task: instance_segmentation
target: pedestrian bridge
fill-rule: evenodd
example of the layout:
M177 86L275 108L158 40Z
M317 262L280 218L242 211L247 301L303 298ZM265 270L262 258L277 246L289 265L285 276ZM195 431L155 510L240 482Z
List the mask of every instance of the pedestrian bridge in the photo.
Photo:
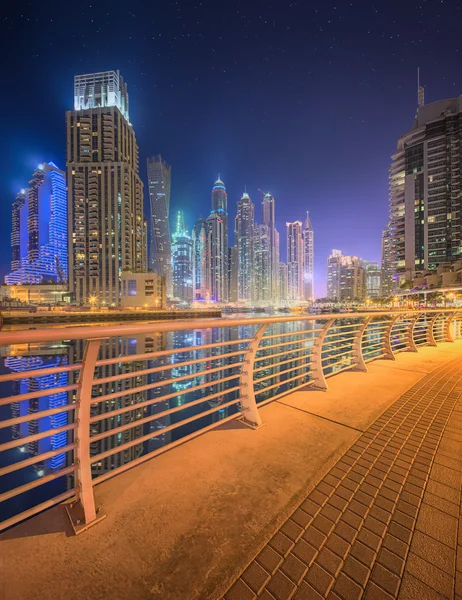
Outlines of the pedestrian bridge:
M7 332L0 334L4 355L40 355L62 343L71 349L64 364L19 370L0 375L0 383L10 383L12 393L1 398L2 429L11 433L2 444L0 475L8 484L1 488L0 596L4 598L221 598L233 599L326 597L330 593L346 600L375 592L404 598L425 586L425 565L433 562L413 545L416 541L448 557L432 576L442 589L430 588L444 597L454 592L461 467L458 435L462 368L462 314L452 309L421 312L364 313L355 315L195 321ZM133 352L131 341L147 335L142 353ZM187 332L188 345L178 345L176 332ZM432 510L446 537L432 526ZM107 350L116 347L117 356L108 356Z

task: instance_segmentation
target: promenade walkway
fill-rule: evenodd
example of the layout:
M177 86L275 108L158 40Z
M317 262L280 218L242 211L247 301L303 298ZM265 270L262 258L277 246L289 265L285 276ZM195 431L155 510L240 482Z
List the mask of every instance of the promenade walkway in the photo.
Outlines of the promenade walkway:
M228 600L328 598L341 599L452 598L462 594L455 564L462 570L462 555L457 550L462 464L462 342L422 348L418 353L400 353L395 361L381 360L370 364L368 373L346 372L329 379L329 391L299 391L260 409L265 426L255 432L233 421L95 487L96 499L108 518L78 537L72 536L63 507L57 506L0 534L0 599L5 600L41 599L186 600Z
M462 545L462 530L459 525L462 464L462 355L437 368L414 385L367 429L283 524L225 595L225 600L252 600L257 597L266 600L314 600L322 598L352 600L363 598L377 600L462 597Z

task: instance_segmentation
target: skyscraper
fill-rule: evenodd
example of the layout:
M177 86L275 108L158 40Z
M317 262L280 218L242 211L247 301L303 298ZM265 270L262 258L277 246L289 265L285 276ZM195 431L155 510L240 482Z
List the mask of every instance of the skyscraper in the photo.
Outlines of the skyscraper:
M287 232L287 257L288 279L288 299L294 301L299 301L303 299L303 267L304 249L302 227L301 221L286 222Z
M207 221L201 217L194 226L192 232L193 254L193 300L207 300L206 270L207 258Z
M268 225L260 224L254 226L254 291L253 300L264 306L269 306L272 299L271 287L270 258L271 254L270 247L270 237Z
M283 262L279 262L279 270L280 292L280 299L283 305L287 302L288 298L288 270L287 265Z
M397 152L393 155L390 176L390 257L393 268L395 286L405 281L411 281L417 272L436 268L439 264L456 262L462 255L462 184L460 176L462 161L460 142L462 131L462 96L424 105L421 97L412 129L398 139Z
M388 224L383 231L382 236L382 249L381 272L381 290L380 294L383 298L391 295L393 291L393 264L391 256L391 247L392 233L390 228L390 224Z
M21 284L38 284L45 280L49 280L60 283L68 283L68 254L66 176L53 162L40 164L33 174L27 190L23 190L17 195L12 207L12 231L11 238L12 252L11 273L4 278L8 285Z
M304 263L303 270L303 282L304 300L313 302L314 298L314 233L308 210L307 212L303 230L303 259Z
M253 299L254 293L254 240L255 232L254 205L249 195L245 191L238 203L236 221L235 234L238 256L238 297L239 301L249 301Z
M263 224L267 227L269 242L269 288L271 293L270 300L277 301L279 293L279 235L276 230L275 225L275 199L270 193L265 193L262 199L262 218Z
M333 249L327 261L327 297L334 300L340 300L340 271L342 256L342 252L339 250Z
M122 271L142 271L145 254L143 247L143 185L139 176L138 149L134 131L129 121L127 87L118 71L107 72L76 76L74 83L75 97L74 110L66 112L69 221L69 250L70 288L78 302L87 302L92 295L100 303L118 305L120 301L120 278Z
M378 264L379 263L362 260L361 265L365 270L365 294L367 298L379 298L381 294L381 270Z
M207 289L211 300L218 302L226 302L228 299L228 225L227 202L227 195L225 186L222 180L218 178L215 183L212 190L212 209L207 221Z
M363 265L363 261L355 256L343 256L340 250L332 250L332 254L328 257L327 278L327 294L328 298L339 301L350 300L364 300L366 296L366 271Z
M193 299L193 243L184 222L184 214L181 210L177 212L176 227L172 237L172 256L173 278L173 296L185 302L191 302Z
M167 296L171 297L173 293L172 280L172 266L171 245L169 221L170 194L171 188L171 168L160 155L147 158L147 170L149 191L150 213L150 242L149 267L161 275L165 275L167 284Z
M235 245L228 248L228 283L229 287L228 292L228 298L229 302L238 302L238 249L237 245Z

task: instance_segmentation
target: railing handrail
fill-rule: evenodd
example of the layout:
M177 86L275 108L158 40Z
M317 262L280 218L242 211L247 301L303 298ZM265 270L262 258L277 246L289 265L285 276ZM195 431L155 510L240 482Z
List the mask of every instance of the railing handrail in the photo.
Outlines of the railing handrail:
M254 325L285 323L305 321L327 321L331 319L379 317L381 316L435 313L452 313L457 312L457 308L442 308L440 309L406 309L378 311L301 315L274 317L244 318L237 319L227 318L192 319L173 321L156 321L146 324L136 324L122 325L118 324L101 326L67 326L36 329L24 329L5 332L0 332L0 346L8 346L23 343L32 343L71 340L79 340L104 339L116 336L128 337L134 335L208 329L213 328L223 328Z

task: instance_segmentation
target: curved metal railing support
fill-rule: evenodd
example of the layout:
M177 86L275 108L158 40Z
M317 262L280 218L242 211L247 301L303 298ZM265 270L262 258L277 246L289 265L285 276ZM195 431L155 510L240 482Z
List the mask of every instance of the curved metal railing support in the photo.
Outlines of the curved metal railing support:
M80 372L76 399L75 422L77 426L75 430L75 461L77 468L75 476L76 480L77 497L75 501L65 506L76 536L103 519L107 516L95 508L91 468L90 445L90 411L92 396L92 389L94 373L99 350L102 339L92 339L87 342Z
M427 344L431 346L437 346L437 344L436 340L434 336L434 326L437 320L441 313L438 313L433 316L432 317L428 323L427 328Z
M336 321L336 317L327 321L316 337L311 357L311 369L313 376L311 388L326 391L328 388L327 382L324 374L322 362L322 348L324 340L330 327Z
M418 350L414 338L415 327L417 322L421 315L420 314L410 319L407 334L407 344L406 351L411 352L417 352Z
M242 417L241 422L253 429L257 429L263 425L256 401L253 378L254 372L254 366L257 350L267 328L269 324L263 324L258 328L243 357L243 365L239 382L240 390L240 394L242 399L241 406Z
M455 314L453 314L446 317L445 316L444 334L444 338L445 342L454 342L455 340Z
M362 344L363 338L369 324L372 320L372 317L367 317L364 321L362 325L356 333L353 344L352 348L353 358L353 362L354 366L352 370L364 372L367 372L367 368L362 350Z
M396 322L400 317L400 315L396 315L391 321L388 327L383 331L384 339L384 354L383 358L391 360L396 360L395 356L393 352L391 341L393 328Z

